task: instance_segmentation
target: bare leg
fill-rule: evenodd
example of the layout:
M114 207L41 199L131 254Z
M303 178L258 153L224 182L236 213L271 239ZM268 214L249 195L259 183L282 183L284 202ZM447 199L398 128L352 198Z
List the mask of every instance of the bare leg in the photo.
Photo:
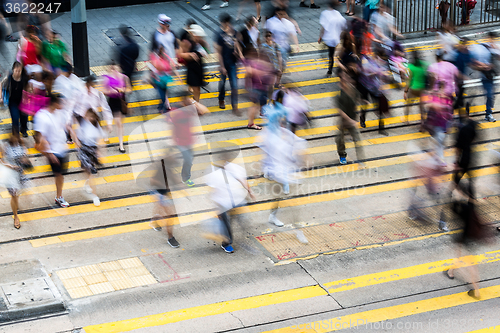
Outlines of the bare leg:
M197 102L201 101L200 100L200 87L191 87L193 95L194 100Z
M254 127L259 128L261 127L254 124L255 118L257 114L260 110L260 108L259 104L255 103L254 104L250 109L249 107L248 114L248 126L256 126Z
M261 17L261 3L259 2L255 2L256 9L257 19L258 20L260 21Z
M119 146L120 150L122 150L124 149L123 144L123 127L122 116L121 114L115 117L115 122L117 130L117 132L119 140Z
M94 176L89 172L85 171L86 176L88 180L88 184L92 190L92 193L97 196L96 191L95 179Z
M166 218L166 228L168 239L170 239L173 237L173 233L174 217L170 217L172 218ZM166 206L168 207L163 207L164 217L175 214L174 213L174 210L172 206Z
M14 225L17 229L18 228L20 227L20 223L18 215L18 206L19 208L18 196L12 196L11 199L11 206L14 218Z
M56 197L58 198L62 197L62 192L63 188L64 178L62 174L56 174L55 177L56 193Z

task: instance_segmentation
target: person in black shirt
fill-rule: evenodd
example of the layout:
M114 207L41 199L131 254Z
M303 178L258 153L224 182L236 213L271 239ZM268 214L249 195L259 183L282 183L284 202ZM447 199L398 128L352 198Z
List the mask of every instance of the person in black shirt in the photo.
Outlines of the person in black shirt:
M2 94L3 102L8 104L8 105L12 120L12 129L13 133L21 133L23 137L27 137L27 131L28 115L20 111L19 106L22 99L22 94L28 82L28 78L21 63L16 61L13 65L11 74L3 81L2 91L5 90L6 94Z
M119 63L123 73L129 78L130 82L132 82L131 77L135 69L135 62L139 55L139 47L137 43L129 36L129 30L127 26L121 25L119 29L122 37L125 43L120 47L119 52Z
M473 198L474 196L474 191L471 177L469 173L473 156L471 146L477 136L477 122L469 118L469 111L467 107L466 110L463 122L463 126L459 129L455 145L457 155L456 168L453 179L458 189L459 182L465 174L469 175L469 187L468 191Z

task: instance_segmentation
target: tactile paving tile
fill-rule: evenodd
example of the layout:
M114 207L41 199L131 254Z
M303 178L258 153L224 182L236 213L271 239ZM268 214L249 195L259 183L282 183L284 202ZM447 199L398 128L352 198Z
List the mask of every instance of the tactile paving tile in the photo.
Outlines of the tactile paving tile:
M84 266L56 271L57 275L72 298L79 298L121 290L130 288L158 283L138 257L134 257L120 260Z
M296 258L366 246L387 243L422 236L441 233L437 223L443 211L449 230L459 230L462 226L456 215L450 211L450 205L437 205L420 209L423 215L428 216L426 221L410 219L407 211L347 221L311 226L300 229L308 240L308 244L301 243L296 236L295 230L271 233L255 237L256 241L268 251L278 261ZM500 203L499 196L478 199L477 210L484 223L491 223L500 220Z

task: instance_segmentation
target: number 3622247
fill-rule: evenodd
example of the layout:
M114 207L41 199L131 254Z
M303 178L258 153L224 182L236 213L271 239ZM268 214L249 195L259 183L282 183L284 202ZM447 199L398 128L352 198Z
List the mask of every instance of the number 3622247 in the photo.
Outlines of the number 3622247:
M15 4L9 3L5 3L5 9L6 13L15 13L34 14L38 14L57 13L62 3L50 3L46 4L42 3L13 3Z

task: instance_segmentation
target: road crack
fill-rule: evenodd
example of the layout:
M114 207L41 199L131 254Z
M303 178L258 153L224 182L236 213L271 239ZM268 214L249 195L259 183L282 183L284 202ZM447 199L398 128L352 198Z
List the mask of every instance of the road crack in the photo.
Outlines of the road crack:
M304 272L310 276L316 283L319 286L327 293L327 295L331 297L338 305L341 309L344 309L344 307L340 304L338 300L335 299L323 285L317 281L315 277L310 274L301 264L298 260L296 263L302 268Z

